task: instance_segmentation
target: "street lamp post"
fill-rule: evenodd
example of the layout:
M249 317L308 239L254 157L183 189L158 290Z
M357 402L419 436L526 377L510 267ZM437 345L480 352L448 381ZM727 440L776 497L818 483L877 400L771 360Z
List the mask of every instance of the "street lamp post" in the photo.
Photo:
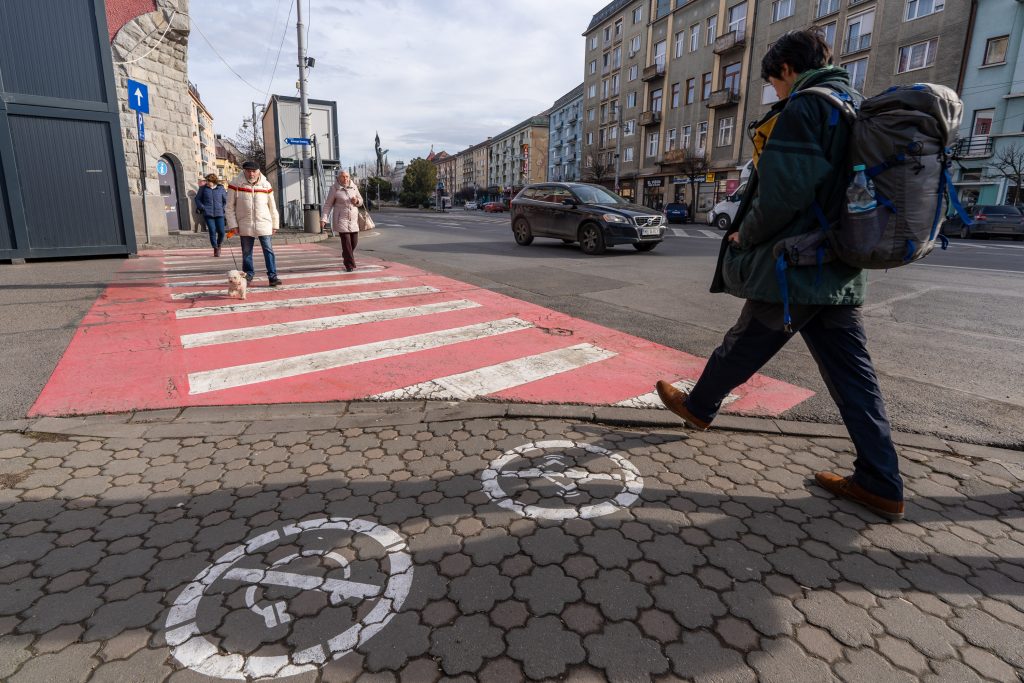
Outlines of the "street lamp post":
M623 130L621 122L619 120L619 108L617 102L613 108L613 117L615 122L616 136L615 168L614 185L614 192L620 195L620 176L621 154L621 146Z

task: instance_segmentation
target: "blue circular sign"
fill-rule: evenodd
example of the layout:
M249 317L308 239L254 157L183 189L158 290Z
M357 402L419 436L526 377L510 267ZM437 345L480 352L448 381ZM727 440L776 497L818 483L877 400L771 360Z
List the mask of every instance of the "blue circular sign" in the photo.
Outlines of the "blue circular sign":
M166 161L162 160L158 160L156 167L157 171L159 175L166 175L168 172L168 165Z

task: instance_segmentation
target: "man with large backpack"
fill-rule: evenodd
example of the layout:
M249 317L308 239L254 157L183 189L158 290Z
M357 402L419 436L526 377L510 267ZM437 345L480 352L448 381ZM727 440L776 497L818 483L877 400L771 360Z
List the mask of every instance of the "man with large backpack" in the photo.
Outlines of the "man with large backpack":
M849 499L892 521L904 517L903 485L884 402L867 348L861 308L865 298L865 272L840 260L822 258L822 250L806 265L787 266L779 257L778 247L823 230L821 225L838 224L851 175L849 149L852 122L838 114L826 97L796 95L806 88L829 88L854 105L860 102L846 71L831 65L831 51L820 33L806 30L787 33L774 43L762 60L762 78L774 87L780 100L762 120L751 125L755 167L731 228L723 241L711 291L728 293L746 300L738 321L711 356L699 380L688 394L661 380L656 388L664 405L694 428L708 429L729 392L746 381L800 331L839 410L857 451L852 476L844 477L828 472L816 473L816 482L832 493Z

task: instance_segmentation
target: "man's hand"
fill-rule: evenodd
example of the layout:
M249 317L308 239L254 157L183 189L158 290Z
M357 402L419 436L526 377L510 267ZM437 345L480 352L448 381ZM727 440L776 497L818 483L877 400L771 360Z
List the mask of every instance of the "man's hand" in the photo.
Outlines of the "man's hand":
M326 227L327 223L327 220L323 219L320 222L321 228Z
M733 243L738 246L740 242L740 237L738 231L732 233L727 236L727 240Z

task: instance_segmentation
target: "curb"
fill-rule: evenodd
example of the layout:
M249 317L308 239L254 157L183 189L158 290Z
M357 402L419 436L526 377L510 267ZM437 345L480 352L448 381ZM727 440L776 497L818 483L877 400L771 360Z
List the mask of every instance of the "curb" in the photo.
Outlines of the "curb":
M538 418L575 420L615 426L686 429L677 417L666 410L585 405L428 401L354 401L331 403L298 403L234 406L206 406L65 417L40 417L0 422L0 431L56 433L67 435L136 438L160 438L251 433L400 425L434 422L505 418ZM950 441L927 435L894 432L891 437L897 445L928 450L963 459L995 461L1005 466L1020 480L1024 482L1024 451ZM755 432L781 436L812 437L844 440L843 448L848 448L849 434L843 425L814 423L765 418L724 415L715 420L715 431Z
M154 251L185 248L203 248L209 246L209 238L207 232L188 232L172 235L155 237L149 244L138 240L137 247L138 251ZM276 244L300 244L321 242L330 238L330 234L326 232L312 233L279 230L273 237Z

